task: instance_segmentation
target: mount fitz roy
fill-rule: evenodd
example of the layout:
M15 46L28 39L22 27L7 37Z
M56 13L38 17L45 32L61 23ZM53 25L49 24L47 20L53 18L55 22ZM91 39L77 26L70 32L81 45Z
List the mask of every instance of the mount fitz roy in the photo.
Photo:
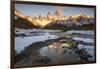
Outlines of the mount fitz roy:
M25 29L28 28L39 28L54 29L60 29L58 28L63 29L65 29L69 27L75 27L85 25L93 25L94 23L94 17L88 16L89 15L84 15L77 13L74 14L70 16L61 16L59 12L57 10L54 15L50 15L52 14L49 12L48 12L47 16L40 16L42 15L32 17L28 16L26 16L17 10L15 12L15 25L16 27Z

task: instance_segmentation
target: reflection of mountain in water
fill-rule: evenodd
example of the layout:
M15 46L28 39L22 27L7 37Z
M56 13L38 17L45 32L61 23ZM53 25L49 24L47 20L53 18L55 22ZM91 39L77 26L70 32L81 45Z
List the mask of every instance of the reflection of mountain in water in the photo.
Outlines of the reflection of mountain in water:
M57 43L48 45L48 48L47 46L42 48L40 51L41 54L44 55L45 55L51 59L53 61L50 63L55 64L68 63L78 63L81 61L77 60L79 58L78 54L75 53L74 50L73 50L66 48L61 48L58 41L58 43Z

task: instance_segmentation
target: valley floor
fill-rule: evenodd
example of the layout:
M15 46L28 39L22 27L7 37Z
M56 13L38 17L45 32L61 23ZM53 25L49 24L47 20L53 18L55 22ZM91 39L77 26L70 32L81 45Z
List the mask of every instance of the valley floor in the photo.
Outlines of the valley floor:
M94 39L94 31L92 30L84 31L86 30L74 30L63 32L59 30L43 30L35 29L29 30L21 29L17 29L17 32L14 33L21 35L20 36L16 35L18 36L15 36L15 49L17 52L18 53L19 53L24 50L24 49L32 44L38 42L42 42L40 41L45 42L47 40L53 39L57 39L61 37L71 38L72 39L79 42L78 46L76 46L80 49L85 48L88 53L88 54L92 55L92 58L89 58L89 60L94 61L95 56L94 53L95 48ZM41 49L45 51L43 52L46 52L46 50L44 50L48 48L43 49L42 47L39 51L41 51ZM22 34L23 32L24 36L19 34ZM73 54L74 56L76 55L74 54ZM19 62L22 63L22 62L23 61ZM52 53L51 55L53 55ZM66 55L68 55L67 53ZM76 56L77 58L77 55Z

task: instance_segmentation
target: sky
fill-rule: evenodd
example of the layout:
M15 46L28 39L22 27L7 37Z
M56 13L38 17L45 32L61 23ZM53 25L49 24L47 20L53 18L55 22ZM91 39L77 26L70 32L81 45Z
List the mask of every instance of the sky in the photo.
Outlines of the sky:
M15 5L15 9L16 9L22 13L27 16L39 16L37 15L47 16L48 11L49 12L53 15L58 7L59 8L60 8L61 15L64 16L70 16L76 13L82 14L85 15L83 14L90 16L94 16L94 8L89 8L79 7L75 7L61 6L61 7L46 5L35 5L31 4L33 5L27 4L17 4Z

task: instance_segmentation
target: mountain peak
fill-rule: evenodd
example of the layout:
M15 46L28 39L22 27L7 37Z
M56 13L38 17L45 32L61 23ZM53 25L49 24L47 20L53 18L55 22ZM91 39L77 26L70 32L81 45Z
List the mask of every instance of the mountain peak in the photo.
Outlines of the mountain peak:
M78 13L76 13L71 16L73 19L74 19L82 15Z

